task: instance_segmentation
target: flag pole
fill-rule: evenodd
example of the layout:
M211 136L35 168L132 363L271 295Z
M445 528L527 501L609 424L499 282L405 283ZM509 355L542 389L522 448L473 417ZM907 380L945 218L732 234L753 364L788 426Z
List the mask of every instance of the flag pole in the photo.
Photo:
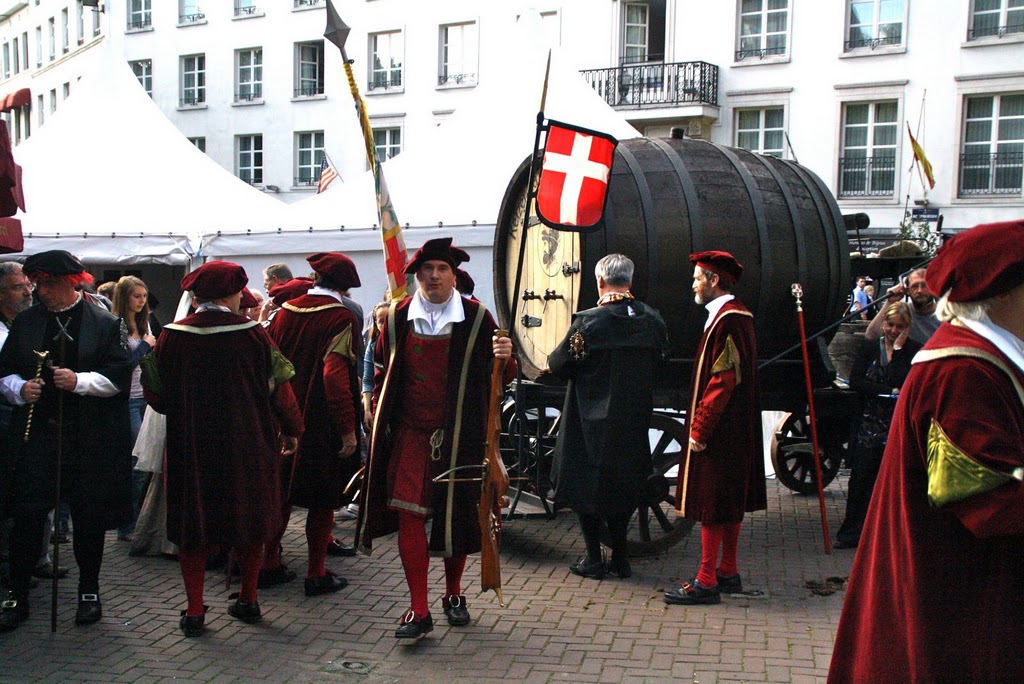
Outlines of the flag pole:
M332 0L327 0L327 20L324 37L339 47L350 92L353 99L363 136L366 156L374 177L377 208L389 290L392 301L398 301L406 296L408 279L404 271L407 259L407 254L401 227L394 209L373 140L373 133L364 101L360 93L344 44L351 29L341 19Z

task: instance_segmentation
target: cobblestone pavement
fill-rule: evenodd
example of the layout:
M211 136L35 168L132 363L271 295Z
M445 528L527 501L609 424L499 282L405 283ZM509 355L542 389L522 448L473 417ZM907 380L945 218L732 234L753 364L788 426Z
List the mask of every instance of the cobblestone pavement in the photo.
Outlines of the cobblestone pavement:
M849 575L852 551L824 554L817 497L798 496L773 480L768 482L769 509L747 517L741 533L740 561L745 589L763 592L761 597L726 597L719 606L666 606L661 593L695 573L699 559L699 529L661 556L633 560L633 578L590 581L567 573L567 566L584 552L573 513L564 511L555 518L525 517L506 522L502 554L506 607L501 609L492 593L479 594L477 557L471 558L466 570L466 591L473 620L467 628L449 628L439 608L444 576L440 561L431 561L431 587L436 630L412 645L394 640L393 632L408 603L394 536L382 540L373 557L328 558L328 566L349 579L351 586L329 597L305 598L301 581L305 554L302 515L294 515L285 543L285 561L300 573L300 580L259 593L265 621L252 627L229 617L222 573L207 576L208 631L202 638L185 639L178 628L179 612L184 606L184 592L177 564L161 558L128 558L126 544L109 535L101 583L104 617L100 624L74 627L76 571L70 557L71 574L62 581L57 634L49 632L49 582L43 582L31 593L32 615L16 632L0 636L0 682L225 682L259 680L270 682L613 682L824 681L844 595L843 590L821 597L806 584ZM845 475L826 489L826 505L833 534L841 520L845 501ZM338 535L351 535L352 523L342 523Z

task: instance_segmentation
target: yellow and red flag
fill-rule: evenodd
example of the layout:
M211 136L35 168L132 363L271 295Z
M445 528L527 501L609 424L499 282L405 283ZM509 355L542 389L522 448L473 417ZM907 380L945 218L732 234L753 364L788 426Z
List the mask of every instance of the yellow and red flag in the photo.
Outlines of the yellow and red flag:
M924 150L914 137L911 131L908 122L907 127L911 145L914 153L914 162L919 164L925 175L931 189L933 189L935 184L934 176L932 166L925 155Z

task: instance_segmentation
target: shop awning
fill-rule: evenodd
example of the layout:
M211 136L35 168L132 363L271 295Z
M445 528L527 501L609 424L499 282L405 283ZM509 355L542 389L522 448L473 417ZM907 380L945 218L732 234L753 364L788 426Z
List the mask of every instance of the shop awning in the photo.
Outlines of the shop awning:
M29 105L31 102L31 93L29 88L23 88L9 94L0 101L0 112L8 112L15 108Z

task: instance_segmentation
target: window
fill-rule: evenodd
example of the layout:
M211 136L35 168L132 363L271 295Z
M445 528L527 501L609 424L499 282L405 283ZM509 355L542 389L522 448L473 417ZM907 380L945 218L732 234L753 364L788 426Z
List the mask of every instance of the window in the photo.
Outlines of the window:
M874 49L880 46L899 46L903 44L903 28L905 15L904 0L849 0L848 37L844 46L846 51L865 47Z
M52 16L48 21L49 54L49 61L53 61L56 56L56 37L55 20Z
M128 0L128 5L127 28L130 30L136 30L146 28L151 26L151 4L152 0Z
M475 85L477 81L478 39L478 28L475 22L440 26L440 40L438 85Z
M11 52L9 43L4 43L2 48L3 56L3 78L9 78L11 75Z
M845 105L843 110L842 155L839 161L840 179L839 197L893 197L895 192L896 150L899 129L898 118L898 101L885 101L872 103L852 103Z
M388 128L378 128L373 131L376 153L379 161L383 162L397 155L401 152L401 127L390 127Z
M236 136L237 148L237 159L238 177L250 184L263 184L263 144L262 135L254 135Z
M80 45L84 43L84 8L82 0L78 0L76 3L76 31L77 43Z
M28 33L23 31L21 38L21 43L22 55L21 57L22 69L28 70L30 62L29 59L29 54Z
M205 54L185 56L181 57L181 87L180 106L197 106L205 103Z
M152 98L152 64L151 60L138 60L129 62L133 72L148 95Z
M205 20L205 13L200 9L199 0L179 0L179 24L183 25L200 22Z
M310 97L324 94L324 41L314 41L306 43L297 43L295 47L296 63L296 84L294 93L295 97Z
M1024 166L1024 93L987 96L968 97L965 104L965 116L963 136L963 151L961 156L959 193L961 197L987 195L1020 195L1022 190L1022 170Z
M784 154L784 108L780 107L773 108L742 110L737 110L736 145L750 151L782 158Z
M739 46L735 56L737 62L749 57L781 56L787 53L788 20L788 0L741 0L739 35Z
M49 93L50 103L50 113L55 112L57 107L57 93L56 89L51 89Z
M92 14L92 31L94 37L100 34L100 13L95 9L93 9Z
M255 4L255 0L235 0L234 7L234 17L242 17L253 16L262 14L258 7Z
M236 51L237 83L235 102L250 102L262 100L262 48L250 48Z
M38 25L35 30L36 44L36 66L41 67L43 63L43 46L42 27Z
M653 0L647 2L623 2L622 27L621 64L629 64L664 61L665 57L665 1Z
M69 24L68 26L69 19L67 7L61 10L61 17L62 53L66 54L69 50Z
M38 124L41 126L44 122L44 94L37 94L36 106L38 119Z
M968 40L991 36L1002 37L1007 34L1024 33L1024 0L974 0L971 16L971 24L968 34Z
M204 154L206 151L206 141L205 137L191 137L187 139Z
M20 55L19 42L19 38L13 38L12 43L13 73L16 74L20 72L21 68Z
M70 94L70 82L64 82L62 89L63 99L67 99Z
M370 53L370 71L368 89L375 90L393 88L402 88L402 68L404 44L402 31L395 31L368 35L368 42Z
M324 131L313 131L311 132L301 132L296 134L296 167L295 186L318 186L320 174L320 167L324 152Z

